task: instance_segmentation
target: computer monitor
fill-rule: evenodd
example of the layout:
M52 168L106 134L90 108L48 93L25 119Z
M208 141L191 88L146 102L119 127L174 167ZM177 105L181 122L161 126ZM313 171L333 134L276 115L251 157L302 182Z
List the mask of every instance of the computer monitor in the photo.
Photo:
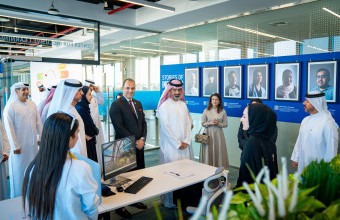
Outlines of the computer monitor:
M103 174L104 180L111 179L122 173L129 171L137 167L136 157L135 136L130 136L125 138L102 144L102 148L103 170Z

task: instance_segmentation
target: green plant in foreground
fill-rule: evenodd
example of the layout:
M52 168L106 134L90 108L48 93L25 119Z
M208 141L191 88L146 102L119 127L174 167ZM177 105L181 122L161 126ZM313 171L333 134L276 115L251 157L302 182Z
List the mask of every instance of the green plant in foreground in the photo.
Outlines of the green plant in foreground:
M317 187L311 194L326 205L330 205L333 202L340 198L340 154L331 160L333 161L327 163L322 160L320 162L314 161L312 162L306 167L301 176L302 180L299 186L301 189L305 189L317 186Z
M327 207L320 201L314 197L312 193L317 189L317 185L311 188L301 189L298 188L299 180L299 175L287 175L286 159L282 157L282 172L278 174L276 179L270 181L268 168L264 167L257 176L254 183L252 184L243 183L243 186L235 190L237 193L231 198L230 196L231 192L225 192L225 197L220 209L219 213L215 213L217 209L213 209L213 214L208 215L205 219L215 219L219 220L226 219L238 220L241 219L258 220L267 219L271 220L278 219L302 219L309 220L334 219L338 219L340 215L339 211L340 205L339 203L332 203L331 206ZM199 219L201 213L197 213L190 219ZM202 198L199 206L206 202L206 199ZM226 197L230 197L231 201ZM244 193L245 190L248 194Z

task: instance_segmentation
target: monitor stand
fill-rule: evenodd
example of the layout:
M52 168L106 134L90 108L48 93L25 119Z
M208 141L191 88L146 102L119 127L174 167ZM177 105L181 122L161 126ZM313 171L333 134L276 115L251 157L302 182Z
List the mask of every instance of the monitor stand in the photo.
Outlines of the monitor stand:
M104 181L104 184L107 185L115 187L118 187L123 185L133 180L120 176L116 176L112 178L111 178L108 180Z

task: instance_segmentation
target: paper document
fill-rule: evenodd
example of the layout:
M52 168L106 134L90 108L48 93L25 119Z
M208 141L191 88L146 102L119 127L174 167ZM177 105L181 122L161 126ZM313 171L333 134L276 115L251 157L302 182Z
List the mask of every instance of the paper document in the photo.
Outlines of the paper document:
M165 171L164 173L177 178L182 179L189 177L194 175L194 173L190 171L183 171L167 170L169 171Z

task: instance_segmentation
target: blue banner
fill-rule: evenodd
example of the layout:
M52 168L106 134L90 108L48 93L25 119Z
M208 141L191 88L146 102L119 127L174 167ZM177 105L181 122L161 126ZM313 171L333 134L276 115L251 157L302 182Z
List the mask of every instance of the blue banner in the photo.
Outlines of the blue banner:
M219 93L221 94L224 108L229 116L236 117L241 117L244 109L251 100L246 98L247 86L247 65L268 64L268 85L267 92L269 93L268 100L263 100L263 103L267 105L276 112L278 121L297 123L301 123L302 119L310 114L304 111L303 103L307 88L307 82L308 62L313 61L329 61L338 60L340 57L340 52L335 52L329 53L277 57L272 57L249 59L221 61L194 63L171 65L162 65L160 78L161 82L161 94L170 79L176 78L184 81L185 68L199 68L199 82L200 86L199 97L186 96L185 98L190 112L197 113L202 113L209 103L209 97L203 97L202 87L203 89L203 78L202 69L205 67L219 67ZM280 101L274 100L274 86L275 78L274 74L275 64L280 63L294 63L299 61L301 73L299 87L300 91L298 97L300 101L296 102L286 101ZM242 65L242 81L240 82L242 85L242 95L241 99L223 98L223 66L237 66ZM328 108L339 125L340 123L340 106L337 101L336 103L328 103ZM338 67L335 71L336 77L335 87L338 86L339 76L338 77ZM338 101L340 96L339 88L337 88L336 96Z

